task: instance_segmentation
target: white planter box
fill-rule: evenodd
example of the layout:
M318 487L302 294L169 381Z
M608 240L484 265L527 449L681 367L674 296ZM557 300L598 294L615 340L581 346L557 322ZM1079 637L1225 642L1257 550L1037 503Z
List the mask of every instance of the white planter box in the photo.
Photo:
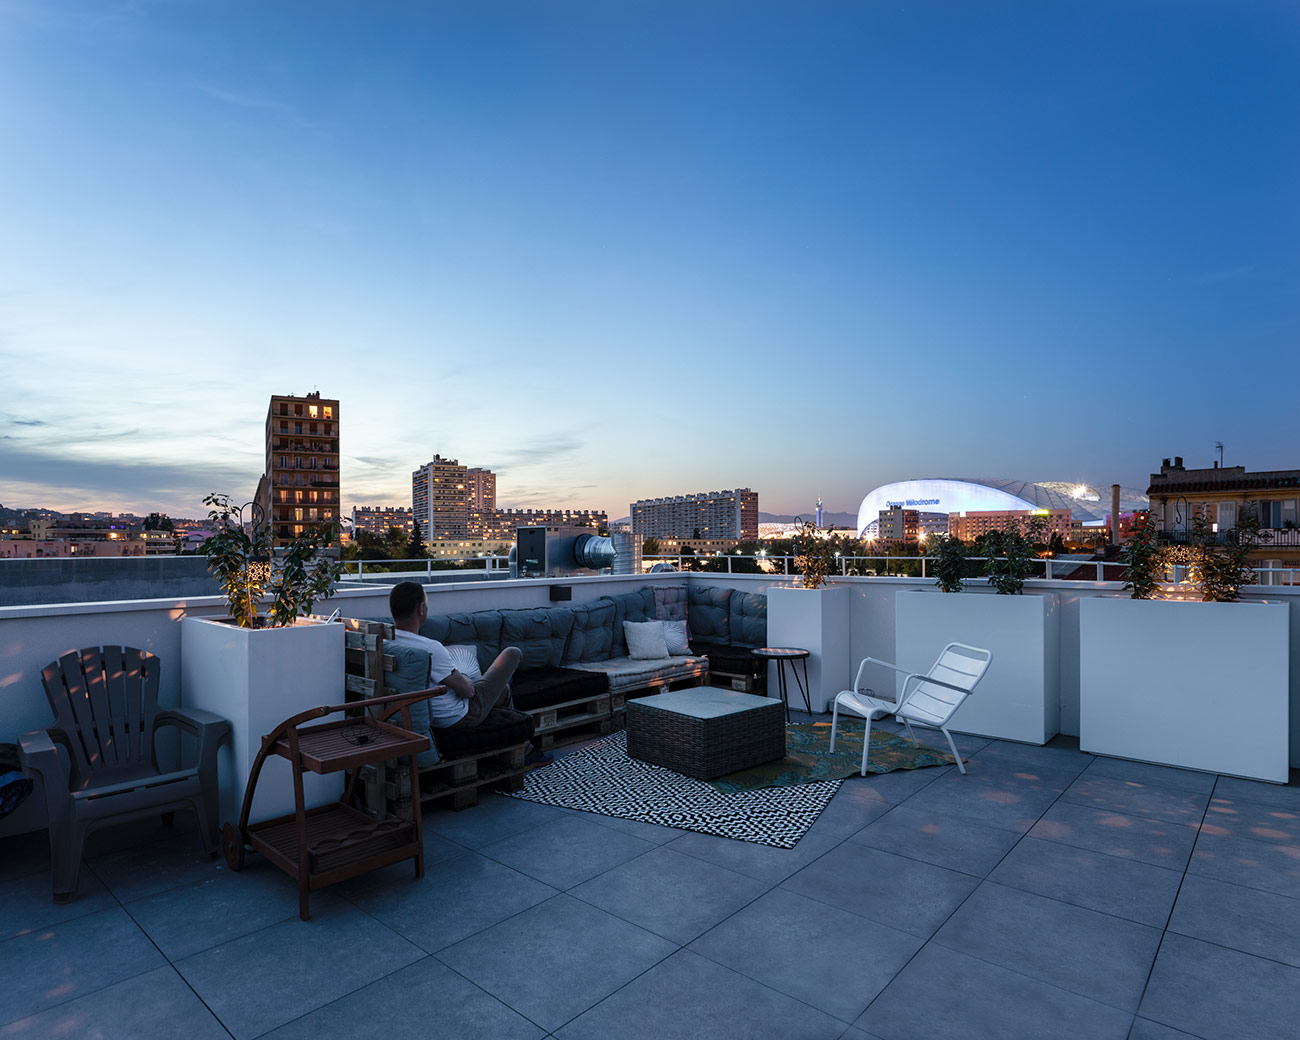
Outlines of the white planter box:
M1288 782L1289 746L1289 606L1285 604L1229 603L1091 598L1080 602L1080 746L1087 752L1284 783Z
M1041 745L1053 738L1060 730L1060 608L1057 594L1000 595L966 590L955 594L924 590L901 591L895 596L896 665L922 673L934 663L944 646L953 641L992 651L989 671L954 716L950 728L956 731Z
M345 641L344 625L302 621L290 628L248 629L206 619L186 617L181 622L181 704L212 712L232 722L232 739L221 751L218 767L221 791L221 822L237 822L247 781L262 738L288 717L314 706L339 704L345 701ZM263 768L249 822L294 811L292 773L286 760L272 755ZM342 774L319 776L304 774L307 807L339 799L342 791Z
M768 645L774 647L792 647L810 650L807 666L812 712L825 712L837 694L850 686L849 591L846 587L829 587L813 590L784 586L768 587ZM791 669L798 669L799 680L803 679L803 663L796 662L780 665L786 669L787 693L791 707L803 708L798 684L790 674ZM775 664L769 664L767 693L776 697L778 688Z

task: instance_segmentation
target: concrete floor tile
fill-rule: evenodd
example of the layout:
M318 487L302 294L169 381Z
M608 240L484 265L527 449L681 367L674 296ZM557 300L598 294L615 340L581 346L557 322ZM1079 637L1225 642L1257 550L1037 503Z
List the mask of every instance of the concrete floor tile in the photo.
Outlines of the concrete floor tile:
M850 841L980 877L985 877L1020 839L1013 832L937 813L918 810L905 803L851 836Z
M217 876L228 871L224 858L210 859L204 851L199 835L194 832L136 845L99 855L88 850L83 870L88 866L120 902L128 902L166 889Z
M1300 812L1300 769L1291 772L1291 783L1284 785L1233 777L1219 777L1213 793L1216 798L1232 801L1249 801L1264 805Z
M1300 899L1189 874L1183 882L1169 927L1171 931L1300 968Z
M242 872L225 871L201 880L153 894L127 904L125 909L170 961L176 961L282 921L298 918L298 886L286 873L269 862L250 863Z
M543 1040L544 1031L432 957L426 957L266 1034L266 1040L351 1040L374 1037L384 1040L426 1040L443 1037L456 1040Z
M170 965L164 965L14 1023L0 1030L6 1040L51 1040L55 1038L87 1037L97 1040L173 1040L179 1036L190 1040L228 1040L229 1034Z
M1177 790L1208 794L1214 790L1217 774L1113 758L1098 756L1093 759L1086 772L1088 777L1099 777L1103 776L1152 784Z
M1296 1024L1300 1019L1300 969L1173 933L1166 933L1138 1015L1199 1036L1286 1040L1296 1035Z
M427 868L425 877L419 881L401 880L347 891L346 898L430 954L556 895L556 890L478 853L467 853Z
M423 827L466 848L477 849L546 823L565 818L571 815L567 810L490 793L481 795L479 805L457 812L447 809L430 811L423 815Z
M705 861L665 848L659 848L612 869L570 890L578 898L679 944L688 943L768 890L768 884Z
M971 876L852 843L846 842L782 883L781 887L922 938L929 938L978 885L979 880Z
M1225 798L1217 793L1211 799L1205 816L1204 829L1210 833L1292 846L1300 845L1300 810L1236 798Z
M1135 1012L1160 942L1161 930L986 881L957 911L935 936L933 942L1126 1011Z
M1147 819L1126 814L1105 811L1074 803L1058 802L1048 810L1030 832L1030 836L1180 871L1186 868L1197 834L1196 826Z
M289 920L181 960L174 965L188 983L237 1040L247 1040L293 1020L422 958L424 953L379 922L327 892L314 895L311 921Z
M1085 774L1068 788L1062 796L1063 801L1085 805L1105 811L1121 812L1136 816L1169 822L1199 825L1205 813L1209 795L1203 792L1191 792L1157 785L1140 780Z
M691 944L690 949L776 990L818 1008L848 1023L854 1020L924 943L923 939L792 892L776 889L754 902Z
M0 941L117 906L117 902L93 873L82 869L76 896L70 903L54 903L51 876L48 870L22 874L0 883Z
M818 858L840 843L837 839L804 836L793 849L782 849L709 835L691 833L677 839L665 847L677 852L699 858L752 878L771 884L776 884Z
M1165 928L1184 875L1178 871L1026 836L988 877L991 881L1154 927Z
M1208 877L1300 899L1300 844L1284 844L1220 834L1212 826L1206 825L1202 829L1187 869L1189 874Z
M4 964L3 983L0 987L0 1026L99 991L122 981L165 965L165 959L123 910L117 907L29 932L0 943L0 964Z
M913 1040L920 1037L974 1037L1006 1040L1126 1040L1133 1018L1132 1014L979 959L930 943L912 960L854 1024L887 1040Z
M437 953L438 959L544 1029L556 1030L679 949L676 944L567 895L560 895ZM582 942L573 942L575 933L583 936ZM537 971L537 964L546 964L545 972Z
M836 1040L845 1032L845 1023L685 949L662 962L554 1034L561 1040L667 1040L673 1038L696 1040L752 1040L759 1037L778 1037L782 1040Z
M614 830L578 816L571 816L549 823L484 847L479 852L559 890L565 890L650 851L658 846L639 838Z

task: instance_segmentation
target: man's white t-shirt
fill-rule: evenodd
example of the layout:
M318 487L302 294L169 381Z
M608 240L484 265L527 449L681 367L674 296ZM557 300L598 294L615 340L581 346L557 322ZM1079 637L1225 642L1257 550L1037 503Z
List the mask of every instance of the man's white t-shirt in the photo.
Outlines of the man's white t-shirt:
M421 649L428 653L430 660L430 674L434 684L440 684L456 669L452 657L441 642L398 628L395 632L395 641ZM428 699L432 728L446 728L464 718L468 710L468 702L449 690L444 694Z

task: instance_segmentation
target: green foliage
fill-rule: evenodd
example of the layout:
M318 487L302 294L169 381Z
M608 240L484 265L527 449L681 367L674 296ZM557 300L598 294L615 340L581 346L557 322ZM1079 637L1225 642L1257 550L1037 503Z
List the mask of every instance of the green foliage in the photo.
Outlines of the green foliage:
M1124 588L1132 590L1131 599L1149 599L1158 590L1169 562L1166 550L1157 543L1157 534L1154 523L1147 513L1137 518L1132 528L1129 542L1124 546L1122 559L1128 566Z
M227 495L210 494L205 499L214 533L202 546L209 570L217 579L228 601L231 616L241 628L290 626L300 613L310 613L316 600L330 595L342 570L342 564L321 552L336 540L336 524L309 527L285 548L277 562L274 556L271 524L254 520L246 531L241 507L235 506ZM265 594L272 595L272 606L264 618L258 615Z
M1203 514L1194 515L1190 535L1193 563L1193 577L1206 602L1234 602L1239 598L1242 587L1253 583L1256 579L1249 565L1251 550L1267 537L1261 534L1259 519L1252 509L1241 510L1234 528L1216 534Z
M801 525L799 534L793 539L796 569L803 575L803 586L808 589L817 589L826 584L831 568L836 565L835 548L830 539L821 536L815 524L796 518Z
M642 554L646 556L658 556L661 552L661 545L659 539L653 536L649 536L643 541L642 548Z
M1036 546L1042 545L1042 535L1045 525L1041 517L1034 517L1025 523L1014 523L1009 530L988 532L983 539L983 552L986 557L985 572L990 584L998 594L1013 595L1022 595L1025 580L1030 574L1036 554Z
M932 562L930 569L937 579L935 583L946 593L956 593L962 591L964 578L967 577L967 546L958 538L945 535L939 535L931 540L927 548L927 556Z
M408 559L424 559L427 555L427 547L422 537L422 533L418 519L413 519L412 533L404 548L404 557Z
M143 530L157 530L170 532L174 530L173 522L166 514L152 513L145 519L143 526Z

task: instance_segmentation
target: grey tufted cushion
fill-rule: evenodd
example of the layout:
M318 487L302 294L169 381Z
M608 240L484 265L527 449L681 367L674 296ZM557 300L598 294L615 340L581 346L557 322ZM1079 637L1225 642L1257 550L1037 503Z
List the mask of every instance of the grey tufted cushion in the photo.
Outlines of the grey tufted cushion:
M688 622L692 641L725 644L731 644L730 627L730 609L731 589L705 586L690 586L689 591L689 605Z
M655 587L653 591L655 602L655 618L659 620L685 620L687 616L687 591L684 587Z
M471 613L430 615L420 629L420 634L446 645L474 643L477 647L480 670L486 672L500 651L502 644L502 611L482 611Z
M653 590L648 587L635 592L623 594L609 598L615 606L615 614L613 624L613 656L624 656L628 652L623 630L623 621L642 622L655 619L655 606Z
M393 657L395 669L385 676L386 693L394 694L415 692L427 689L432 685L429 677L430 659L427 653L416 647L399 643L394 640L384 642L384 653ZM431 733L431 721L428 699L415 701L411 706L412 729L423 736ZM417 764L419 768L429 768L441 760L436 745L431 742L431 749L418 755ZM401 725L401 719L399 714L389 721Z
M730 601L729 619L731 643L738 646L751 647L762 647L767 645L767 597L762 594L733 591Z
M501 646L517 646L523 655L519 670L543 667L559 667L573 626L573 612L568 608L544 608L501 611Z
M607 599L572 607L573 625L564 656L564 664L581 663L608 659L611 655L613 644L615 604Z

